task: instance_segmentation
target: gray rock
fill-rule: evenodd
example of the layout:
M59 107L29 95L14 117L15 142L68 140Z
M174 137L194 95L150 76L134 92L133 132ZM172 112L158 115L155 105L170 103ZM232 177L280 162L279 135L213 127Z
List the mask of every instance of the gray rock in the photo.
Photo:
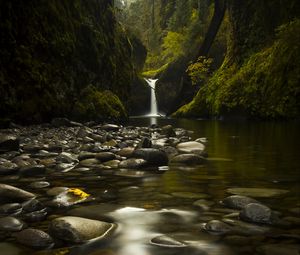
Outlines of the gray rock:
M10 135L1 135L0 133L0 153L11 151L18 151L19 149L19 140L16 136Z
M81 161L87 159L95 158L96 154L97 153L87 152L80 152L79 156L78 157L79 160Z
M176 134L173 128L173 126L169 125L165 125L167 126L163 126L161 129L161 134L165 135L169 137L176 137Z
M112 160L114 160L116 157L114 153L108 152L99 152L101 153L97 153L95 156L95 158L101 161L102 162L106 162Z
M173 248L182 248L187 246L188 245L183 242L179 241L171 237L164 235L159 236L155 237L150 240L150 243L157 246Z
M55 159L59 162L64 163L69 163L78 162L77 156L73 154L65 152L63 152Z
M258 201L249 197L237 195L233 195L226 198L222 201L223 205L229 208L236 209L242 209L247 205L251 203L259 203Z
M250 203L244 207L240 213L240 218L245 221L256 223L260 223L269 224L272 222L272 210L266 206L261 204L255 203Z
M172 164L182 164L193 165L197 165L205 163L206 159L198 155L194 154L180 154L182 155L178 155L172 158L170 162Z
M121 168L136 169L144 167L147 165L147 161L143 160L145 159L139 159L131 158L120 162L119 164L119 168Z
M95 238L99 239L103 239L107 237L111 233L115 226L115 225L110 223L94 220L87 219L78 217L67 216L67 217L56 218L50 223L49 230L52 236L59 239L72 243L82 243L90 240Z
M56 196L68 190L70 188L64 187L54 187L52 188L47 191L47 195L50 196Z
M137 146L137 148L150 148L152 147L152 143L151 139L147 138L149 137L146 137L142 138L142 139Z
M27 223L27 221L32 222L37 222L42 221L47 217L47 213L48 214L46 209L42 209L42 210L32 212L24 214L23 217L23 218Z
M5 162L0 161L0 175L5 174L12 174L18 171L19 168L18 165L12 162L8 161L3 161Z
M9 204L5 204L0 206L0 215L19 214L22 210L22 205L18 203L11 203Z
M11 217L10 216L6 217L0 218L0 230L5 231L14 232L22 230L25 226L24 222L14 217Z
M50 206L57 207L69 207L78 204L83 203L89 201L91 201L91 198L89 194L85 194L88 196L83 196L76 194L73 192L71 192L71 189L69 189L61 193L55 197L50 205Z
M101 164L101 161L97 159L93 158L89 158L91 159L87 159L80 161L79 165L80 164L82 166L86 167L90 167L97 166Z
M45 181L36 181L38 182L34 182L29 185L30 188L35 189L40 189L45 188L50 186L50 183Z
M255 236L259 235L263 235L269 232L270 230L270 228L265 226L261 226L254 224L248 223L238 220L223 218L222 221L232 226L234 233L240 235L244 235L249 236L253 235Z
M169 164L168 163L168 158L167 154L163 151L157 149L149 148L141 148L143 149L138 149L133 152L132 157L136 158L140 158L146 160L149 165L160 166Z
M107 131L117 131L121 128L117 125L111 124L106 124L102 126L101 129Z
M224 234L230 232L232 229L233 228L229 225L221 221L217 220L212 220L205 224L204 228L206 231L218 234Z
M177 149L180 153L184 153L191 154L189 153L201 155L204 153L205 147L202 143L197 142L193 141L190 141L188 142L179 143L176 147Z
M16 238L17 242L23 245L31 247L40 249L49 248L54 245L54 244L53 240L51 236L45 232L41 230L29 228L30 229L21 230L23 231L13 234Z
M132 147L128 147L121 149L118 153L117 151L117 155L119 155L119 156L128 158L131 157L131 156L135 149Z
M34 194L21 189L15 187L10 185L4 184L0 184L0 202L6 202L4 201L13 202L22 202L30 199L35 197L35 195Z
M22 204L23 211L28 212L32 212L40 210L44 208L44 205L38 200L34 198L32 199L31 199L23 203Z
M24 176L31 176L40 175L44 175L46 171L46 167L43 165L29 165L31 166L26 166L21 168L20 170L20 174Z
M105 161L104 166L111 168L116 169L118 168L121 161L119 160L111 160L106 162Z

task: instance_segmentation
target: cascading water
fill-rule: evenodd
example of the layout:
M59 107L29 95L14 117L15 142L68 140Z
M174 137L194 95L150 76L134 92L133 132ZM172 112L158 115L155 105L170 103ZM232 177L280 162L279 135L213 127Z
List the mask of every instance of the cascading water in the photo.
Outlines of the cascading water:
M158 111L156 96L155 92L155 88L157 80L158 79L144 79L146 80L148 84L151 89L151 104L150 113L146 116L153 117L159 117L160 115Z

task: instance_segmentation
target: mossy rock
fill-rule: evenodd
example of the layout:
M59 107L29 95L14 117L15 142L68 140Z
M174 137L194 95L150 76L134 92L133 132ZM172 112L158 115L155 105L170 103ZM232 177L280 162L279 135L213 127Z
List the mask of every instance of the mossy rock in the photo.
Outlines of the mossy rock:
M112 120L119 120L127 118L127 114L125 108L119 98L115 94L108 90L101 91L91 85L89 85L81 91L79 100L75 102L73 113L74 118L81 121L87 121L91 120L100 121L109 119Z

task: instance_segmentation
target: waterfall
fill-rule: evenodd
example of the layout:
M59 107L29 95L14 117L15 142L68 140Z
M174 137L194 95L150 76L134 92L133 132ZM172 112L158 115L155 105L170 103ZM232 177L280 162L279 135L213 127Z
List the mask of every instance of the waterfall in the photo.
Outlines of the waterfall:
M146 80L148 84L151 89L151 104L150 113L146 116L152 117L156 117L160 116L160 115L158 111L157 102L156 98L155 89L156 83L158 79L144 79Z

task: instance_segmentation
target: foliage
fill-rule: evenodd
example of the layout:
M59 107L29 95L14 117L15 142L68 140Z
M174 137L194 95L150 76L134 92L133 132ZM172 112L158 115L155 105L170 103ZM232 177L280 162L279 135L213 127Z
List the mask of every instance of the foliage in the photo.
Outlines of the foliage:
M196 62L189 65L186 71L190 77L193 85L196 85L206 81L209 77L211 74L211 66L213 62L213 59L211 58L207 58L203 56L200 56Z
M77 188L70 188L69 190L68 188L68 193L71 193L75 195L76 196L80 197L81 199L85 199L89 197L91 195L89 194L88 194L81 190Z
M122 103L118 97L110 91L108 90L101 91L97 90L94 86L90 85L84 88L80 94L79 100L75 103L74 108L73 114L76 119L83 120L95 120L114 119L112 120L119 119L123 119L127 117L126 111Z
M296 19L279 27L277 31L277 37L273 44L251 55L240 67L236 64L229 65L225 63L214 75L209 81L206 86L202 87L192 102L177 111L176 116L188 116L195 115L208 109L210 114L217 115L223 114L237 110L246 112L250 116L258 118L294 118L300 115L300 68L299 64L300 52L300 48L299 44L300 38L300 20ZM203 107L200 109L195 109L198 107Z
M142 73L143 77L148 78L154 78L156 77L164 71L166 70L169 64L168 63L164 65L158 69L154 70L146 71Z
M0 16L0 38L1 42L0 55L0 111L3 118L9 118L27 122L40 121L47 121L53 117L68 115L71 111L74 103L80 92L87 84L91 84L100 89L111 90L125 102L129 99L130 85L133 75L133 66L131 60L131 47L127 37L115 18L110 1L104 1L102 5L96 0L83 1L79 0L70 1L66 0L59 1L36 1L30 4L20 1L1 1Z

